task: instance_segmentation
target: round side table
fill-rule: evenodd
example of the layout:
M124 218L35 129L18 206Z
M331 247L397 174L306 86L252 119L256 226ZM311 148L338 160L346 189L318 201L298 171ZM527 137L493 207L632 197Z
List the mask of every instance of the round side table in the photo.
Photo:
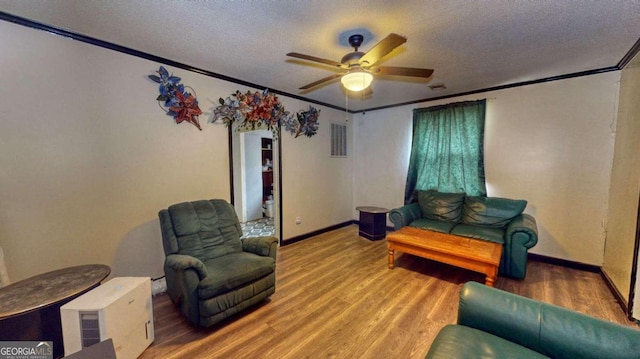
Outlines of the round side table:
M65 268L45 273L16 282L0 289L0 340L20 341L31 340L53 341L53 358L61 358L64 354L64 350L60 314L60 307L64 304L94 288L111 273L110 266L95 264Z

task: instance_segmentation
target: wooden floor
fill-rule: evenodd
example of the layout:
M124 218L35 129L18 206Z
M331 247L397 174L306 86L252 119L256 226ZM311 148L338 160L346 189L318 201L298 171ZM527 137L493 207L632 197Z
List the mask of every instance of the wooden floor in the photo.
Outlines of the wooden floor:
M462 284L470 280L484 283L484 275L404 254L396 255L396 269L387 269L386 240L370 241L358 236L356 225L323 234L279 249L277 265L277 289L270 299L255 308L208 329L195 328L188 324L171 302L167 295L161 294L153 298L154 311L155 341L140 358L423 358L438 331L446 324L456 322L457 297ZM526 280L520 281L499 277L496 283L497 288L572 309L629 326L636 326L627 319L599 274L530 261Z

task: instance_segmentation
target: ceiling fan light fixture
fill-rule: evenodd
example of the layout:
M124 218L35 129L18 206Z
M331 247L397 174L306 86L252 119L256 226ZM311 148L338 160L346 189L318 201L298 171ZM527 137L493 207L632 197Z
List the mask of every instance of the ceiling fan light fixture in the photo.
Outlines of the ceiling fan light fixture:
M357 92L361 91L369 87L374 77L370 73L360 70L353 70L341 77L341 82L346 89L350 91Z

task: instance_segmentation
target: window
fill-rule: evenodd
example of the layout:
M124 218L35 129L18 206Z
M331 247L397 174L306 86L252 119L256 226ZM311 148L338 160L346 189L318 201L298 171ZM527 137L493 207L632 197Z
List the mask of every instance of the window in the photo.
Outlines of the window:
M335 123L331 123L331 157L347 157L347 126L343 124Z
M405 191L405 203L414 202L414 194L416 190L436 189L442 192L464 192L473 196L486 195L483 148L486 100L456 103L413 110L413 137L410 161Z

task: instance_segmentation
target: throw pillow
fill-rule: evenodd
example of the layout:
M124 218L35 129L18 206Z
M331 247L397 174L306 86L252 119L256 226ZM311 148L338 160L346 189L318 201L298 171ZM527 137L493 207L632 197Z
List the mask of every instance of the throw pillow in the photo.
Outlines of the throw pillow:
M492 227L497 228L503 228L515 217L521 214L524 210L527 204L527 200L518 200L495 197L483 197L469 196L465 198L462 213L462 222L468 224Z
M418 202L424 218L435 220L454 222L459 222L462 214L462 206L464 202L465 193L444 193L433 190L429 190L427 191L418 191Z

